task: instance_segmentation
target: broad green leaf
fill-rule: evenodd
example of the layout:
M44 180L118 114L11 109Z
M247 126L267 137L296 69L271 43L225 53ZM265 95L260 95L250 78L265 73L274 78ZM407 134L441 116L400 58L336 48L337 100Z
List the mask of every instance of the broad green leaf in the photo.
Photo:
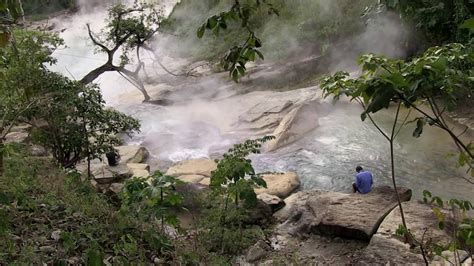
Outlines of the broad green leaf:
M474 17L471 18L467 20L462 24L459 27L463 29L470 29L472 32L474 29Z

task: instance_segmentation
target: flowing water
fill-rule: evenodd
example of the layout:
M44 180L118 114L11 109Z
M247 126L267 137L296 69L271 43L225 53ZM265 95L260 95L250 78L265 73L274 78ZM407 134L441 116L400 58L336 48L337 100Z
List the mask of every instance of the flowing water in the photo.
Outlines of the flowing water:
M252 132L244 132L229 130L248 101L264 101L268 98L244 97L227 97L222 100L208 99L203 95L214 94L222 89L220 83L207 83L199 96L190 91L187 96L191 100L170 106L160 106L136 103L125 103L118 101L117 95L135 90L116 74L106 74L98 80L109 103L141 120L143 132L128 141L144 145L152 152L152 163L157 167L165 167L171 163L186 159L202 157L214 157L223 152L233 144L251 136ZM330 105L319 117L320 126L297 141L272 153L266 153L252 158L258 171L296 171L302 179L303 189L316 188L339 191L350 191L355 165L361 165L375 174L375 184L391 184L388 143L369 122L362 123L359 116L361 111L358 106L348 103L341 103L334 106ZM399 184L413 189L415 197L420 198L422 190L427 189L435 194L448 198L454 197L474 200L473 186L462 180L462 171L456 167L456 159L448 155L456 150L446 133L432 128L427 129L419 139L414 139L411 135L411 129L402 130L396 145L396 172ZM59 61L55 69L77 78L82 77L87 71L100 64L105 57L93 54L93 49L87 41L85 27L85 22L91 22L94 29L99 29L105 13L102 11L93 13L85 13L56 22L66 29L62 34L69 48L57 51L56 55ZM388 129L393 110L389 110L376 117Z

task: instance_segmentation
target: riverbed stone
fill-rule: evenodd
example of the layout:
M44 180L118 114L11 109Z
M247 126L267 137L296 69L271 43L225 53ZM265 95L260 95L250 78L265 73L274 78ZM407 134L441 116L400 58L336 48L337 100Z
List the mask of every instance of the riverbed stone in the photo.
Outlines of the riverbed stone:
M362 254L359 262L363 264L380 263L392 263L397 264L397 262L401 264L412 263L424 263L419 251L410 248L409 245L402 243L403 239L396 234L396 230L402 222L400 212L397 205L384 220L373 237L367 248ZM456 223L455 218L452 211L445 209L439 209L445 216L445 220L446 226L444 230L438 229L438 220L432 210L433 206L415 201L413 202L405 202L402 204L408 229L418 241L423 238L427 241L443 246L448 245L452 240L452 225ZM441 258L435 258L435 263L439 263ZM465 254L462 250L461 254ZM446 252L445 255L450 255Z
M260 193L262 194L257 195L257 198L262 201L269 206L272 210L272 212L276 212L277 211L285 206L285 201L284 201L280 198L276 196L265 193Z
M282 198L289 196L295 190L300 187L301 183L299 176L294 172L289 172L285 173L266 174L262 175L262 179L263 178L267 184L267 188L259 188L254 191L258 194L264 193Z
M197 159L193 159L179 162L170 167L166 173L168 175L176 177L188 175L199 175L209 177L211 176L211 172L217 169L217 163L213 160L205 158L201 158Z
M267 151L273 151L279 148L289 144L299 139L307 133L313 130L319 126L318 117L316 109L318 103L315 101L311 101L291 110L281 121L277 128L276 128L272 134L276 138L266 144Z
M256 121L267 115L272 114L278 114L282 112L293 105L293 101L286 101L282 102L281 100L272 100L268 101L260 102L248 110L245 114L240 116L238 120L251 123Z
M150 166L148 164L140 163L128 163L127 166L128 167L131 169L143 170L150 171Z
M264 241L263 240L259 240L256 244L249 248L249 249L246 255L246 261L251 263L259 260L263 258L271 251L271 247Z
M112 167L107 165L100 168L94 169L91 173L97 183L102 184L110 184L116 182L118 182L131 177L132 173L130 169L125 165L121 164L117 165L119 166L114 166Z
M118 151L118 152L120 156L120 163L141 163L145 162L149 155L148 151L145 147L137 145L128 145L126 146L119 146L114 148Z
M206 177L202 175L181 175L183 176L179 176L178 179L184 182L189 183L199 183Z
M284 216L289 217L279 227L281 231L286 232L292 235L303 235L311 233L364 240L369 241L385 217L397 204L396 196L393 189L389 187L375 187L369 194L351 194L313 190L298 195L305 202L291 203L280 211L281 213L275 213L281 220ZM401 200L406 201L410 200L411 196L411 189L399 188L399 193ZM290 210L284 210L287 206Z

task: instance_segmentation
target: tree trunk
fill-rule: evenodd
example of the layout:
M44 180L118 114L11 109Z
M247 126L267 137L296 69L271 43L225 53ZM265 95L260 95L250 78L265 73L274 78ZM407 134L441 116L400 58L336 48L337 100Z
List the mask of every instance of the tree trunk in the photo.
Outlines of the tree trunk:
M101 75L109 71L115 71L115 67L110 63L107 63L95 69L90 72L80 80L81 83L86 85L91 83Z
M4 174L4 153L5 155L4 149L5 147L3 138L0 137L0 176L3 176Z
M95 69L90 72L80 80L81 83L86 85L91 83L101 75L105 73L105 72L116 71L126 76L125 78L133 85L143 94L144 98L144 102L150 101L151 97L148 94L142 82L139 78L137 73L128 70L122 67L115 67L112 63L108 62L107 63Z

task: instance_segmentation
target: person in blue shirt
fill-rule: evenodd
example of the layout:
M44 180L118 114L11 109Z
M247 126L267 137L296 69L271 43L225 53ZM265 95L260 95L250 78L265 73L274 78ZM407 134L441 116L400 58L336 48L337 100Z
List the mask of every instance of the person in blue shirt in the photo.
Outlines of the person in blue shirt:
M355 183L352 184L353 188L353 193L357 192L362 194L366 194L370 192L372 188L373 182L373 177L371 172L369 171L364 171L364 170L361 166L357 166L356 169L357 175L356 173L356 178Z

